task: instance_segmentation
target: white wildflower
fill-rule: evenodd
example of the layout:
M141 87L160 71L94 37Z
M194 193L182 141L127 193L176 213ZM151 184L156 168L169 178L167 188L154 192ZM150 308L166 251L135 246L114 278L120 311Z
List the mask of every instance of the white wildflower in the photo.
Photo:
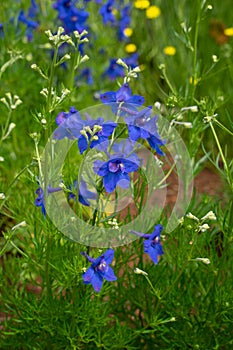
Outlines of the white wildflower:
M213 211L209 211L205 216L201 218L202 221L209 220L217 221L215 220L217 219L216 216Z
M145 276L148 276L148 274L144 271L138 268L135 268L134 271L135 274L141 274Z
M199 261L203 262L203 263L208 265L209 263L210 265L210 260L207 258L197 258L194 260Z
M12 231L13 231L21 227L26 227L27 225L26 221L23 221L18 224L12 227Z

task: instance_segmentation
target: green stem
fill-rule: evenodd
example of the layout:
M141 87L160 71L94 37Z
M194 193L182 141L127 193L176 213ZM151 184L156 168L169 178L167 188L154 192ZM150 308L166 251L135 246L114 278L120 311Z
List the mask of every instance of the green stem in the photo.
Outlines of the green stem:
M151 282L148 276L145 276L145 277L151 288L153 292L158 299L159 300L161 300L161 298L156 291Z
M0 140L0 146L2 142L3 141L6 134L8 130L11 117L12 113L12 110L10 110L7 117L7 122L6 120L5 126L3 130L1 139Z
M218 137L216 133L213 125L212 122L209 122L211 129L213 134L219 151L224 165L224 168L226 172L228 181L231 187L232 187L232 181L230 171L228 167L228 165L225 157L223 153L222 148L219 141Z
M73 60L71 69L70 71L71 73L69 78L68 87L69 90L72 91L74 84L74 82L75 72L79 65L80 64L81 56L78 50L79 44L77 48L75 48L75 52Z
M173 94L174 95L176 96L177 94L176 90L174 89L167 75L165 65L162 69L163 77L167 84L169 88Z
M192 88L192 92L191 97L192 95L192 102L194 99L195 92L196 88L197 74L197 51L198 39L199 27L201 15L201 4L199 0L198 6L198 10L197 17L195 25L194 39L193 48L194 53L193 56L193 75Z
M232 136L233 136L233 132L232 132L221 123L216 119L214 119L214 122L225 131L227 132Z
M54 50L54 54L52 63L51 68L49 81L48 88L48 92L46 108L46 114L50 114L51 110L51 105L52 91L54 78L55 70L55 66L57 61L58 49L58 45L57 45Z

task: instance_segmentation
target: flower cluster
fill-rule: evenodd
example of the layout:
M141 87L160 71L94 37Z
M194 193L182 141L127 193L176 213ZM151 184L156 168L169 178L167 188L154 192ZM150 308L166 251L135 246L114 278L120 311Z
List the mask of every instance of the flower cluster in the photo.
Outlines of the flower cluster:
M84 284L91 284L96 292L100 292L104 279L110 282L112 281L116 281L117 279L112 268L108 265L112 262L114 255L114 249L109 249L103 254L95 259L90 257L87 253L81 251L81 254L87 258L91 265L84 273L82 277L83 277ZM157 266L158 262L158 257L164 254L162 246L160 242L160 236L163 226L159 224L155 226L154 231L150 234L146 234L133 231L130 232L140 237L144 238L144 252L148 254L152 260ZM136 269L135 273L143 273L144 275L148 275L145 272L139 269Z
M145 97L133 94L128 83L124 83L117 91L110 91L100 95L100 99L103 104L107 105L106 109L115 117L115 121L106 120L101 116L93 118L86 112L83 117L75 107L71 107L68 112L60 112L56 118L57 129L53 132L53 139L58 141L65 138L76 140L80 155L86 157L90 149L96 148L98 152L94 153L93 172L100 177L95 193L89 190L87 184L82 177L79 182L75 181L68 191L68 200L70 204L77 199L83 206L90 206L90 200L98 201L99 193L104 194L103 189L108 194L114 192L117 186L126 189L130 187L130 174L137 172L141 165L141 160L136 153L141 144L135 142L139 140L147 141L152 150L154 150L160 155L164 155L160 148L166 142L162 140L157 129L157 116L153 116L151 107L145 108L141 108ZM114 255L113 249L109 249L95 260L86 253L82 253L92 265L83 273L83 280L85 284L91 284L96 292L100 291L104 280L111 281L117 281L112 268L108 265L112 262ZM163 255L163 250L160 240L160 235L163 227L157 224L151 234L129 231L140 237L144 238L144 252L148 254L154 263L158 264L159 256ZM40 206L43 214L46 215L43 190L40 186L36 192L38 197L35 202L36 206ZM124 141L120 141L118 136L122 133L122 129L127 136ZM61 188L54 188L48 187L48 194L54 192L61 190ZM119 228L120 227L114 223L114 227ZM120 118L122 118L122 122L118 124ZM102 159L95 158L100 157L100 151Z

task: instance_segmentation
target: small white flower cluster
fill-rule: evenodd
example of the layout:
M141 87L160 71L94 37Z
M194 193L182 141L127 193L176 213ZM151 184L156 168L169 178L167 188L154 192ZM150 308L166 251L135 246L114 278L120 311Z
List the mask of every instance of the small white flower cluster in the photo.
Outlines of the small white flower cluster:
M6 98L4 97L0 99L0 100L8 109L9 110L15 110L22 102L22 101L19 97L18 95L14 95L12 96L10 92L8 92L4 95L6 95Z
M181 108L180 112L173 117L175 118L171 121L170 126L171 128L174 124L177 125L181 125L188 129L192 128L193 126L194 125L190 122L187 122L183 121L183 114L188 111L192 112L193 113L197 113L198 111L198 106L194 105L193 106L189 106Z
M70 90L66 88L63 88L61 92L61 96L58 96L54 90L51 91L52 98L51 107L49 111L52 112L57 106L63 102L66 97L70 94ZM47 88L43 88L40 92L40 94L44 96L47 100L49 93L49 92ZM43 123L41 124L45 124L47 123L46 119L43 119ZM42 120L41 121L42 123Z
M93 130L91 130L90 126L85 126L80 132L80 134L84 136L86 139L88 143L94 140L97 141L98 139L98 135L96 135L98 132L102 130L102 126L98 125L94 125ZM89 141L88 133L91 137Z
M138 76L138 74L136 74L141 72L141 70L139 66L134 67L136 68L131 69L123 60L119 58L116 62L118 65L122 66L125 70L126 75L124 79L124 83L126 83L130 81L132 77L133 78L137 78Z
M111 218L113 219L108 220L108 224L111 226L113 227L111 228L118 230L119 228L118 223L116 218Z
M213 211L210 211L200 219L194 215L190 212L187 215L186 213L186 217L192 220L196 221L198 226L197 227L198 232L204 232L210 228L210 227L207 223L203 222L207 220L216 221L216 216ZM179 221L180 224L182 225L184 221L184 218L181 218Z

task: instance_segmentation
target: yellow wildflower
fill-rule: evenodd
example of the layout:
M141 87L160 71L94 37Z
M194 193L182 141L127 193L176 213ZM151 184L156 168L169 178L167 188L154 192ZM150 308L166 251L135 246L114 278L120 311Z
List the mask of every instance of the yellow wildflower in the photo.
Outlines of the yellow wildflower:
M134 4L135 8L143 10L143 9L147 9L150 5L150 2L147 0L136 0Z
M229 27L229 28L224 29L224 34L227 36L233 36L233 27Z
M173 46L166 46L163 50L164 54L168 55L169 56L174 56L176 53L176 48Z
M161 12L160 8L156 6L151 6L147 8L146 13L147 18L152 19L156 18L160 16Z
M190 77L189 79L189 83L193 85L197 85L199 83L200 79L201 78L197 79L194 79L194 77Z
M127 44L125 47L125 51L128 53L132 53L136 52L137 48L135 44L131 43Z
M133 31L131 28L125 28L124 30L124 34L126 37L130 37L132 35Z

